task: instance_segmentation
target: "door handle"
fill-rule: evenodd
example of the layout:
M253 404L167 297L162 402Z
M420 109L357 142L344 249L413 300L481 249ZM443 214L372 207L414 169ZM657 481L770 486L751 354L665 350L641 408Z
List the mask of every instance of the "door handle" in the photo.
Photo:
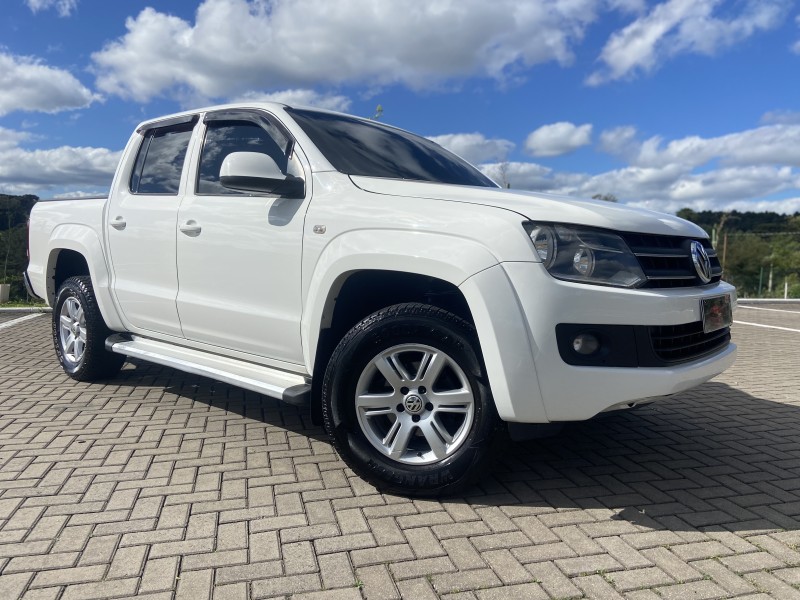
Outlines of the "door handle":
M124 230L127 224L125 220L124 220L122 216L117 216L114 220L110 222L111 226L118 230Z
M195 237L199 235L202 229L200 225L196 221L192 220L188 220L179 226L180 231L185 234L191 237Z

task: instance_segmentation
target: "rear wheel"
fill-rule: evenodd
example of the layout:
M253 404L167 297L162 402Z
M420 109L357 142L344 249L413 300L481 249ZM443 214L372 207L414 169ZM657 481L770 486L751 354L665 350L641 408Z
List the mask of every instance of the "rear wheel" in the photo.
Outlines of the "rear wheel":
M124 356L106 351L104 345L106 339L111 333L104 321L96 302L90 278L86 276L77 276L66 279L57 292L53 313L52 331L56 353L64 370L70 377L79 381L90 381L111 377L120 370L125 360Z
M361 321L339 343L327 368L323 384L323 416L326 427L343 459L359 474L383 489L408 495L433 496L456 492L472 482L489 464L493 448L499 439L500 425L487 384L474 330L466 321L444 310L421 304L402 304L383 309Z

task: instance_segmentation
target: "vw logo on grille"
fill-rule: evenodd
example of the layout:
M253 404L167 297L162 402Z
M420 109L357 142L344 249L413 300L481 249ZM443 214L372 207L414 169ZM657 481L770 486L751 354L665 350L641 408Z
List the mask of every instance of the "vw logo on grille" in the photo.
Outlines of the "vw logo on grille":
M423 403L422 399L418 396L414 395L410 395L404 399L404 406L406 410L410 413L415 414L420 413L423 407Z
M707 283L711 281L712 277L712 273L711 262L705 249L701 243L697 241L692 241L690 246L692 259L696 272L703 283Z

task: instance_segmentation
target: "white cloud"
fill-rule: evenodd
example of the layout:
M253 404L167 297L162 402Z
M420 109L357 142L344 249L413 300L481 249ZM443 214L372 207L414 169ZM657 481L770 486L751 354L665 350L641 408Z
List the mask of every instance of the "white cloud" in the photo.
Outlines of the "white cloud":
M4 151L18 147L21 142L31 139L31 133L20 131L0 127L0 154Z
M283 103L296 106L307 106L336 111L346 111L351 103L350 99L343 95L327 94L322 94L310 89L289 89L271 93L252 91L247 92L231 100L231 102L246 102L250 101L257 102L262 101Z
M600 134L599 149L623 159L627 166L595 174L557 171L533 162L490 163L482 165L481 169L496 181L507 181L512 187L589 198L596 194L611 193L627 203L673 213L683 207L716 209L771 210L778 212L793 212L800 209L797 199L776 201L774 196L800 193L800 124L781 124L777 123L712 138L690 136L666 142L658 135L640 142L635 127L626 126L605 130Z
M639 144L636 138L637 132L636 128L632 126L623 126L603 131L600 136L599 146L601 150L612 155L625 157L630 154L631 150L637 149Z
M611 35L599 57L602 66L587 78L587 84L596 85L652 71L667 59L677 55L690 53L711 55L742 41L759 32L770 30L782 24L788 5L787 0L745 0L739 4L744 7L735 15L715 16L714 12L721 6L721 0L668 0L657 5L647 14Z
M582 39L586 26L597 18L597 11L605 6L598 0L541 1L519 0L438 0L434 2L376 2L372 0L204 0L199 6L193 23L148 7L126 21L127 33L92 55L99 89L109 93L142 101L161 95L176 96L188 90L210 98L230 97L251 89L304 88L348 82L379 86L398 82L417 88L437 86L469 76L484 76L502 81L533 65L554 61L565 66L573 61L572 46ZM639 5L629 0L616 5Z
M51 8L55 8L61 17L67 17L77 8L78 0L24 0L32 12L36 13L42 10L46 10Z
M743 212L774 212L784 214L793 214L800 211L800 197L784 199L739 200L735 201L711 199L701 199L684 202L680 201L649 201L629 202L628 205L663 212L675 213L683 208L689 208L696 211L708 210L717 211L730 211L735 210Z
M798 40L791 46L791 50L796 54L800 54L800 40ZM798 15L795 20L797 25L800 26L800 15Z
M544 192L561 193L568 189L577 189L588 176L584 174L557 172L550 168L537 163L513 161L509 162L498 162L479 165L480 170L495 181L499 183L504 181L508 183L512 189L531 190Z
M479 133L448 134L436 136L428 136L431 140L470 162L474 164L497 160L498 161L504 160L514 148L514 143L504 139L488 139Z
M614 136L617 130L612 130L601 135L601 147L628 158L634 165L656 167L673 164L681 165L689 169L700 167L716 160L726 165L765 165L776 164L800 167L800 124L774 124L712 138L703 138L699 136L691 136L671 141L665 145L662 138L658 136L652 137L640 143L635 141L635 133L628 131L625 143L620 143L616 148L602 143L603 135Z
M800 182L800 176L789 167L759 166L725 168L686 176L673 183L669 190L670 197L679 201L696 200L711 198L731 200L771 195L798 186Z
M533 156L545 157L566 154L591 143L592 131L593 127L590 123L578 126L570 122L559 122L543 126L530 133L525 142L525 150Z
M77 190L55 194L51 197L59 199L78 199L85 198L94 197L103 193L104 192L92 191Z
M635 13L641 13L646 9L647 5L646 0L607 0L606 3L610 9L622 12Z
M68 71L46 65L36 58L9 54L0 52L0 116L16 111L38 111L52 113L66 110L86 107L98 98Z
M776 110L770 111L761 116L761 124L800 124L800 111L780 110Z
M677 165L661 167L627 167L597 174L559 172L534 163L513 162L506 165L506 178L512 189L522 189L589 198L599 193L611 193L627 204L646 207L664 212L674 212L684 207L715 207L719 209L734 205L756 210L770 195L800 189L800 172L789 167L773 167L767 166L720 169L699 173L692 173ZM500 178L501 163L482 165L482 171L498 182ZM782 211L787 205L780 205Z
M28 193L45 191L50 189L89 186L105 189L109 187L121 153L102 148L61 146L57 148L29 150L20 145L31 138L29 134L0 127L0 191L8 193Z

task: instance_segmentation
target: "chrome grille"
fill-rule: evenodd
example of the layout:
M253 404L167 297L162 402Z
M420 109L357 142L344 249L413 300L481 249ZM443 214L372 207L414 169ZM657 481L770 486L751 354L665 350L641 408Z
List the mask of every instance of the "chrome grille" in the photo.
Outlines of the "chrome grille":
M622 236L638 260L647 280L646 284L642 287L655 288L691 287L704 285L698 276L691 258L690 245L695 238L632 233L621 233ZM708 239L696 239L703 245L710 259L712 268L712 278L709 284L717 283L722 277L722 269L716 253Z

